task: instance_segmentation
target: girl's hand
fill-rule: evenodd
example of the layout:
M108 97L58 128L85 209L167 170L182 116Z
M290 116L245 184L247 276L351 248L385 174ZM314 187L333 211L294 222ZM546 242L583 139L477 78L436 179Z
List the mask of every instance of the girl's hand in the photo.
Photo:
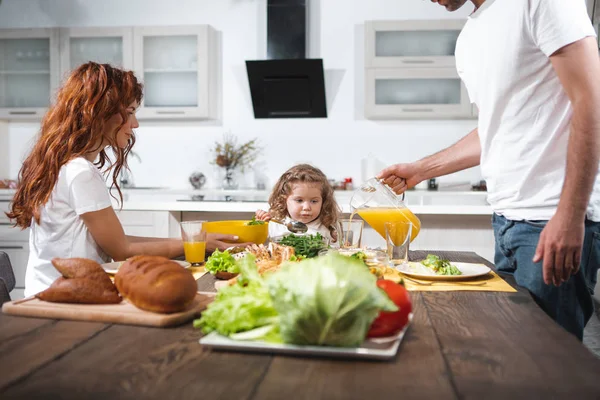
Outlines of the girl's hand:
M263 210L257 210L256 213L256 220L265 221L270 221L271 219L271 215L267 212Z

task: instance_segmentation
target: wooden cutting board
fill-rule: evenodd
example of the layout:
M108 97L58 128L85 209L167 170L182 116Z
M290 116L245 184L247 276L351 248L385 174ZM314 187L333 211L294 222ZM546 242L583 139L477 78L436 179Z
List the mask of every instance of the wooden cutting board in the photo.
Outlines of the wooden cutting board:
M141 310L125 300L118 304L75 304L46 302L33 297L5 303L2 307L3 313L13 315L33 317L87 321L159 327L168 327L183 324L198 315L214 300L215 293L198 292L191 306L182 312L170 314L162 314Z

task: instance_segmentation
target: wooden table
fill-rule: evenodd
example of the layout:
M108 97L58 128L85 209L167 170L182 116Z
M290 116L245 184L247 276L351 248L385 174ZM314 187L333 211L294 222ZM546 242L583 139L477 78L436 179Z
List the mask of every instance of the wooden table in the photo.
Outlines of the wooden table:
M415 318L394 361L349 361L208 351L197 343L201 333L189 324L180 327L167 329L18 317L0 315L0 399L259 399L391 399L395 398L452 399L456 398L487 399L543 398L600 399L600 361L573 337L564 331L540 310L525 291L514 293L471 292L412 292ZM473 253L435 252L454 261L487 262ZM200 289L210 288L212 277L206 276L199 280ZM412 257L424 256L423 252L413 252Z

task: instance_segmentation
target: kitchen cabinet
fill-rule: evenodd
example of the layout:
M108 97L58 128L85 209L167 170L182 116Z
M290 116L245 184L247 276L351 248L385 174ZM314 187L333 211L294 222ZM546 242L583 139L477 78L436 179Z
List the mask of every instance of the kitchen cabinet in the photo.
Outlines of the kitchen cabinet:
M59 81L59 36L58 29L53 28L49 29L28 29L0 30L0 119L11 119L15 120L30 119L40 119L46 111Z
M71 70L89 61L93 61L99 63L105 63L128 70L133 70L133 28L121 27L116 27L112 28L60 28L60 71L61 80L66 79Z
M453 20L399 21L366 21L365 26L365 94L364 105L365 119L455 119L476 118L466 90L456 71L454 51L459 34L466 20Z
M29 254L29 229L22 230L14 227L8 218L5 213L9 210L9 200L3 197L0 201L0 251L7 253L11 262L16 280L15 287L10 294L13 300L22 298L25 285L25 275Z
M65 28L0 30L0 119L25 119L40 120L45 113L56 90L72 69L88 61L106 63L137 72L136 76L144 83L144 98L137 115L139 119L215 119L219 117L220 68L217 32L207 24L193 26L155 27Z
M161 27L134 27L134 66L136 73L144 82L144 97L138 113L138 118L162 119L166 118L215 119L218 113L217 101L218 69L217 58L216 31L208 25L193 26Z
M466 21L460 18L460 20L392 21L370 21L365 23L365 54L366 58L365 67L372 68L406 67L411 68L420 67L437 68L444 67L455 68L454 53L457 39Z
M126 235L146 237L169 238L181 238L179 224L181 212L157 211L132 211L130 210L120 211L116 209L117 216L122 225Z
M472 109L466 89L455 70L448 68L392 68L388 69L368 69L366 75L365 102L365 117L372 119L392 119L396 118L409 119L462 118L470 118L472 114Z

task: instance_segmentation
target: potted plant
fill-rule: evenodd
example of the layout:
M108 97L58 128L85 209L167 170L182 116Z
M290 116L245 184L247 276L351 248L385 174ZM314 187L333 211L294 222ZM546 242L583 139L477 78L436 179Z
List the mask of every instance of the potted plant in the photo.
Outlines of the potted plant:
M240 145L239 146L236 135L229 134L225 134L222 142L216 142L213 151L215 157L211 163L225 169L225 175L223 181L223 189L238 189L238 183L235 178L235 173L238 169L242 172L255 161L259 153L259 149L256 138Z

